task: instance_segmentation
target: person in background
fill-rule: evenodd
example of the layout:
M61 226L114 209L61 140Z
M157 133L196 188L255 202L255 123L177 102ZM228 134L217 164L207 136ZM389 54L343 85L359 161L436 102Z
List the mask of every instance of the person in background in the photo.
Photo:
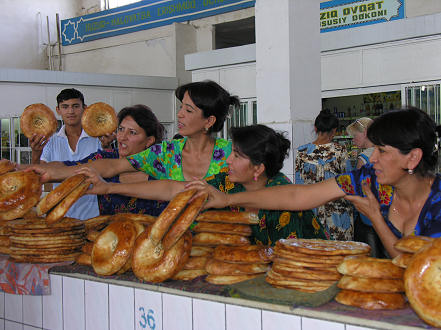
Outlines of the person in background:
M367 138L367 130L374 120L368 117L362 117L350 124L346 129L347 133L353 138L352 141L353 145L354 145L361 150L357 157L356 168L359 169L363 166L370 164L369 158L370 158L374 150L374 144ZM371 256L376 257L385 257L386 255L383 246L379 237L373 228L371 222L368 217L365 216L357 211L354 211L354 240L368 243L371 247Z
M81 122L82 115L86 106L84 102L84 97L81 92L73 88L63 90L58 94L56 111L61 117L64 123L60 130L48 139L47 137L40 135L33 135L30 140L30 144L32 152L31 163L36 164L60 161L74 161L79 160L101 149L101 144L98 138L91 137L83 130ZM97 200L96 196L82 196L67 212L66 216L83 220L98 216L99 213Z
M298 184L309 184L323 181L330 178L343 173L350 169L350 162L346 147L332 141L339 124L337 117L328 110L324 110L315 118L314 127L317 137L313 142L303 145L298 148L295 163L295 182ZM353 224L353 210L351 205L343 199L339 199L318 207L313 210L321 223L330 234L331 239L338 240L352 240L354 227Z
M154 144L162 141L164 134L164 128L150 108L144 105L136 105L123 108L118 114L118 125L116 137L117 145L115 149L105 150L99 150L78 161L65 161L64 165L70 166L87 163L100 159L120 159L142 151ZM105 194L103 195L98 195L98 201L100 214L104 215L120 213L139 213L157 216L161 213L168 203L155 200L129 197L116 194ZM148 175L142 172L136 172L132 173L125 173L106 179L107 182L121 183L136 182L144 182L151 179Z
M227 159L228 168L223 168L218 174L193 182L201 190L214 191L218 189L227 194L232 194L243 191L253 191L267 187L292 184L289 179L281 172L284 160L289 154L290 142L283 135L264 125L254 125L243 127L231 128L231 134L233 142L233 150ZM323 226L318 222L314 214L310 210L295 212L272 210L268 211L257 208L251 208L244 209L236 207L230 207L234 211L249 211L257 213L260 220L259 224L251 226L252 230L251 241L255 244L274 245L280 238L316 238L327 239ZM154 189L144 183L127 184L107 183L84 167L80 172L89 176L89 180L94 185L87 193L94 194L101 194L114 193L145 198L161 197L168 200L185 187L185 182L166 180L153 182Z
M165 141L139 153L124 158L114 159L101 159L80 166L93 167L101 177L108 178L121 173L141 171L157 179L170 179L180 181L191 180L195 178L202 179L218 173L223 168L227 167L226 159L231 152L231 142L221 138L216 138L212 134L222 130L227 115L231 106L239 106L239 99L231 95L219 85L212 81L203 81L190 83L176 88L175 95L182 103L177 115L178 123L178 132L185 138L169 141ZM42 164L31 167L37 172L43 175L42 182L59 181L74 173L77 168L74 166L68 169Z
M425 112L419 109L411 108L402 110L387 112L376 118L368 129L367 136L375 147L370 159L371 164L316 184L304 185L286 185L228 195L220 192L211 192L205 208L218 208L234 205L251 208L297 210L312 208L332 200L343 197L352 202L359 211L370 219L390 257L400 254L394 247L395 242L402 237L410 235L420 235L441 238L441 175L436 173L437 169L441 129ZM187 189L192 188L191 183Z

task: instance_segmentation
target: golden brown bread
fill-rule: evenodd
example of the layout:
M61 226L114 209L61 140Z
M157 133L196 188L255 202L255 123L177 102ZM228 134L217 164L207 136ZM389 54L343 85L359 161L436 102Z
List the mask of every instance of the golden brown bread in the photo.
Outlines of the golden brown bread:
M441 238L435 238L431 244L424 247L413 256L404 274L405 292L411 306L422 319L429 324L436 327L441 327Z
M190 281L200 276L208 275L207 274L207 272L203 269L185 269L180 271L171 278L174 280Z
M191 248L191 235L188 231L179 239L177 243L172 246L169 250L163 251L163 255L159 258L156 263L150 264L151 260L149 256L147 256L149 267L145 266L144 255L145 244L151 242L149 238L151 227L146 229L144 233L139 236L136 241L132 261L132 269L135 275L140 279L149 282L156 282L154 283L162 282L174 276L188 259ZM151 249L148 245L146 249Z
M52 224L61 220L68 211L69 209L80 197L84 195L90 184L88 183L84 182L79 185L72 191L59 203L48 213L46 217L46 221L48 224Z
M38 103L36 104L32 104L26 107L23 112L20 118L20 127L24 135L29 139L35 134L42 135L48 138L56 131L57 127L57 121L54 112L50 108L43 104Z
M288 259L277 257L275 258L274 259L274 263L278 263L286 265L292 267L301 267L316 268L323 269L325 268L337 272L337 267L340 263L341 262L331 263L324 263L310 262L299 260Z
M111 216L110 221L119 220L117 219L122 219L126 220L126 219L141 223L145 225L150 225L154 223L156 221L157 217L146 214L132 213L118 213Z
M216 275L235 275L252 274L263 273L269 270L270 268L268 264L258 263L241 264L237 263L230 263L219 261L215 259L210 259L206 264L205 269L209 274Z
M85 254L91 255L93 247L93 242L86 242L82 247L81 251Z
M111 222L110 217L111 219L111 215L101 215L96 217L88 219L83 221L87 232L94 230L97 231L101 230L105 227Z
M398 255L392 259L392 263L397 266L403 268L407 268L407 267L410 262L410 261L414 254L412 253L406 253L402 252L404 253Z
M86 175L79 174L78 175L74 175L66 179L40 200L36 207L36 211L39 216L45 214L54 207L64 198L77 187L86 179Z
M7 159L0 159L0 175L2 175L4 174L12 171L15 170L15 165Z
M252 279L262 274L245 274L243 275L208 275L205 279L205 281L212 284L221 285L228 285L241 282Z
M207 257L200 256L198 257L193 257L191 255L183 267L184 270L204 270L207 262L209 258Z
M404 237L395 242L394 247L401 252L414 253L416 252L423 247L429 244L433 241L433 238L424 236L420 236L410 235L405 237Z
M111 106L103 102L98 102L89 106L84 110L81 121L83 129L89 136L94 137L104 136L104 135L113 133L116 130L118 123L115 111Z
M209 256L213 254L214 248L212 247L202 246L198 246L192 245L191 254L189 255L193 257L200 256Z
M399 293L385 293L367 292L363 292L348 290L341 290L335 298L336 301L342 304L361 308L370 310L389 309L400 309L406 307L406 301L404 295Z
M343 289L366 292L378 292L389 293L404 292L404 283L402 279L393 279L371 278L364 278L345 275L338 281L338 287Z
M194 244L205 246L214 246L221 245L238 246L248 245L251 243L247 237L243 236L230 234L210 233L198 233L194 235L193 240Z
M28 205L28 199L35 197L40 197L41 191L40 177L35 172L29 171L15 171L13 172L9 172L0 176L0 212L12 211L22 205L26 205L26 207L21 207L27 211L22 214L23 215L36 204ZM3 220L9 220L8 218Z
M308 280L319 280L336 281L340 279L341 275L337 272L328 271L327 269L314 268L300 267L290 267L284 264L275 263L271 266L273 271L288 278L292 278Z
M192 228L193 232L209 232L216 233L235 234L245 236L251 236L252 231L250 225L245 224L241 224L221 223L199 222Z
M252 245L250 246L248 245L236 247L226 246L221 245L216 247L213 254L213 258L222 261L233 263L267 263L271 262L272 258L272 253L273 251L271 247L265 246Z
M163 238L162 243L164 249L167 250L171 248L190 226L202 208L209 194L203 194L195 198L186 208L179 217L174 224Z
M202 213L197 217L197 221L206 222L228 223L245 224L259 224L259 219L256 213L248 212L244 212L222 211L207 211Z
M104 229L94 242L91 256L93 269L98 275L112 275L119 271L127 262L132 255L134 243L136 238L137 232L136 228L133 222L129 220L120 220L112 223Z
M390 259L382 259L363 256L347 256L340 265L337 266L337 270L344 275L350 275L360 277L372 278L393 279L402 279L403 277L404 270L398 266L394 265Z
M350 241L340 241L316 239L294 239L281 239L277 241L276 246L280 245L280 247L293 252L316 255L351 255L366 254L370 252L370 246L366 243Z
M88 254L82 253L75 258L75 262L82 265L91 265L91 256Z
M303 279L288 277L285 275L278 273L275 269L271 269L271 270L267 272L267 277L264 279L270 284L284 287L293 288L301 288L318 289L322 290L327 288L337 282L334 280L321 280Z

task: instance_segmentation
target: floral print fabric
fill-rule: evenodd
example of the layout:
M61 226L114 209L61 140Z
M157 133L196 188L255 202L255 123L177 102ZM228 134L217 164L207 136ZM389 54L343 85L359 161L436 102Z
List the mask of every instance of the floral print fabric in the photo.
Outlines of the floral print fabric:
M349 157L345 147L336 143L331 143L319 145L309 143L298 148L295 164L295 178L296 184L310 184L320 182L340 174L344 173L351 168ZM352 240L354 231L353 208L349 202L343 199L340 199L321 206L313 210L321 223L329 233L332 239L337 240Z
M365 196L365 192L362 185L364 181L370 186L373 193L380 205L380 211L386 223L397 238L400 238L404 235L390 222L388 217L390 208L394 195L394 190L392 186L379 184L375 175L375 171L371 165L366 165L357 170L336 176L336 181L340 188L347 194L352 195ZM431 187L431 192L423 207L418 219L414 232L415 235L421 235L435 237L441 237L441 183L440 176L438 173Z
M126 157L135 169L141 170L153 177L157 179L170 179L178 181L185 181L182 168L182 153L187 137L180 139L176 139L169 141L163 141L162 143L154 145L142 152L134 155ZM227 167L226 160L230 154L232 146L230 141L223 139L216 139L211 161L209 168L204 178L218 173L223 168Z
M117 194L109 194L105 195L98 195L98 203L100 215L110 215L120 213L133 213L148 214L154 216L158 216L168 204L168 202L162 201L151 200L125 196ZM119 154L118 150L113 150L110 149L106 150L99 150L95 153L90 154L88 157L78 161L65 161L64 164L70 166L87 163L99 159L115 159L119 158ZM115 176L110 178L104 178L106 182L120 183L119 176ZM149 180L154 180L154 178L149 177Z
M276 241L282 238L312 238L329 239L321 225L314 215L310 210L300 212L296 212L273 210L258 210L258 216L260 220L259 224L251 225L252 231L251 241L255 244L274 245ZM245 191L245 189L241 184L230 182L228 174L228 169L224 168L219 174L207 178L206 181L211 185L223 192L230 194ZM266 187L281 185L291 184L290 180L282 173L278 173L276 176L268 180ZM237 211L244 211L244 208L234 207L230 207L230 210Z

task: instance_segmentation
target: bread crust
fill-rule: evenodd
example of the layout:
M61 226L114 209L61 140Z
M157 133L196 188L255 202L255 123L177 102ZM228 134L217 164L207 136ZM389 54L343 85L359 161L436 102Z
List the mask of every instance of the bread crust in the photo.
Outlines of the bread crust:
M120 220L112 223L104 229L94 242L91 255L92 265L95 272L99 275L112 275L119 271L127 262L131 257L137 233L136 228L133 222L129 220Z
M363 278L353 276L345 275L338 281L338 288L344 289L365 292L374 292L391 293L404 292L404 283L402 279Z
M410 261L414 255L413 253L403 253L398 255L392 259L392 263L397 266L403 268L407 268Z
M207 262L209 258L207 257L200 256L198 257L192 257L190 256L187 261L183 267L184 270L205 270L205 267Z
M40 200L36 207L37 215L40 216L47 213L47 212L58 204L64 198L82 183L86 179L86 175L79 174L78 175L74 175L66 179Z
M228 285L237 283L241 282L255 278L261 274L244 274L242 275L208 275L205 279L206 282L217 285Z
M4 174L12 171L15 170L15 166L13 163L6 159L0 159L0 175L2 175Z
M47 105L40 103L32 104L26 107L23 112L20 118L20 125L22 132L29 140L33 134L43 135L47 138L54 134L57 128L57 121L54 113Z
M436 237L431 244L424 247L415 254L411 260L404 274L405 291L411 306L422 319L429 324L436 327L441 327L441 309L440 311L441 302L441 239Z
M433 242L433 238L424 236L409 235L400 239L395 242L394 247L398 250L402 252L410 253L414 253L421 249L423 247Z
M250 225L244 224L217 223L203 222L199 222L192 228L193 232L207 232L216 233L233 234L245 236L251 236L252 232Z
M276 244L287 250L289 250L293 252L316 255L354 255L365 254L369 253L371 248L368 244L362 242L348 241L340 241L316 239L294 239L280 239Z
M174 224L163 238L162 243L164 249L167 250L171 248L190 226L202 208L209 194L204 194L199 196L192 201L182 213L179 217Z
M212 233L198 233L194 235L193 240L194 244L205 246L214 246L221 245L238 246L249 245L250 243L249 239L244 236L228 234Z
M15 171L13 172L9 172L0 176L0 212L10 211L15 209L20 206L22 206L22 210L25 211L22 215L26 213L29 209L35 205L35 202L30 205L29 200L31 198L40 197L41 191L40 177L35 172L29 171L30 172L22 171Z
M250 263L246 264L230 263L219 261L215 259L210 259L206 264L205 269L209 274L216 275L235 275L252 274L263 273L269 270L270 268L268 264L258 263Z
M190 256L194 257L199 256L210 256L213 254L214 248L212 247L202 246L198 246L192 245Z
M48 224L52 224L61 220L70 208L80 197L84 195L90 184L85 182L84 182L79 185L72 191L58 204L48 213L46 217L46 221Z
M267 263L271 262L273 254L273 249L270 247L253 245L251 249L247 248L248 246L233 247L227 246L217 246L214 251L213 256L214 259L231 263Z
M209 274L203 269L185 269L180 271L171 278L174 280L190 281L198 277L203 276Z
M91 256L89 254L81 253L83 254L79 254L75 259L76 264L85 265L91 266Z
M260 220L256 214L251 212L244 212L222 211L207 211L202 213L197 217L197 221L206 222L230 223L243 224L258 224Z
M398 266L394 265L390 259L382 259L363 256L349 256L345 258L341 264L337 266L337 269L341 274L367 278L395 279L402 279L403 277L404 270Z
M82 121L82 126L84 130L88 135L92 137L96 137L103 136L107 134L110 134L116 130L118 123L115 111L111 106L103 102L98 102L89 106L84 110L81 121Z
M400 309L406 307L406 302L403 294L397 293L385 293L361 292L349 290L341 290L335 298L336 301L342 304L361 308L370 310L391 309Z

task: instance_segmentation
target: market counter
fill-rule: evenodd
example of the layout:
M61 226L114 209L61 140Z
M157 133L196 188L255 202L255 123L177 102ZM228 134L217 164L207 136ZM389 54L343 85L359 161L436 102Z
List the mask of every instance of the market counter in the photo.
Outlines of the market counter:
M116 276L104 277L95 275L90 267L75 265L54 267L50 270L51 294L46 296L17 295L4 293L3 306L0 305L0 317L4 323L0 321L0 329L53 329L57 330L82 329L94 330L103 329L151 329L178 330L204 329L241 330L256 329L269 330L298 329L355 330L378 328L383 329L402 329L431 328L418 318L410 307L401 310L383 311L368 311L339 304L333 301L319 307L297 307L263 302L231 296L225 287L208 284L200 278L189 282L171 281L155 285L140 282L132 273Z

